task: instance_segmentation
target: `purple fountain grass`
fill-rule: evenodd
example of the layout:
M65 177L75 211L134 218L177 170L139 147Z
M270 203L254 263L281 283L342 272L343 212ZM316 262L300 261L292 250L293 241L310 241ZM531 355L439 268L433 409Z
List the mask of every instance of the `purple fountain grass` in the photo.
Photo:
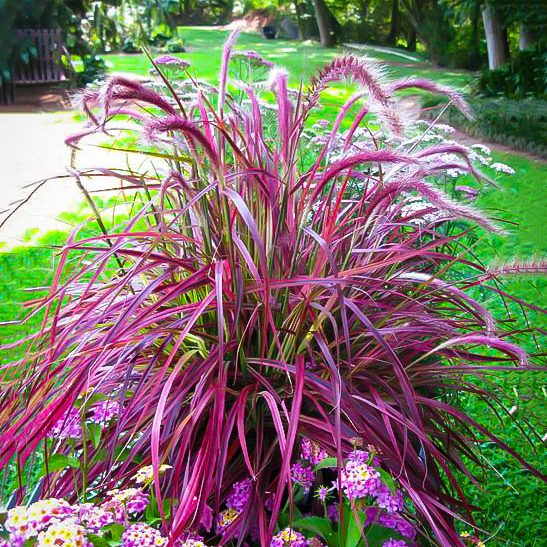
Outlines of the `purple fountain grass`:
M333 162L328 155L334 137L312 158L303 135L307 119L328 82L350 78L365 88L385 124L400 131L391 112L394 91L414 85L440 93L448 90L416 80L387 84L361 59L346 56L325 67L295 102L291 100L285 73L276 70L270 80L278 104L276 130L270 138L255 89L246 88L250 106L231 95L227 80L233 35L224 50L217 104L195 81L195 103L180 112L171 101L140 84L116 77L101 92L85 93L84 104L93 124L106 131L118 112L133 119L149 142L143 153L166 162L162 175L101 168L94 175L114 178L124 187L150 190L150 200L127 223L103 236L80 238L76 232L60 252L58 269L48 295L39 304L48 316L23 362L2 368L0 423L0 468L15 460L23 466L63 416L94 394L106 394L117 410L97 443L84 435L73 443L83 462L79 469L50 473L43 486L44 495L75 497L85 483L100 491L125 485L142 465L152 465L155 475L153 490L161 508L163 499L172 507L161 515L171 541L201 526L207 529L229 495L232 484L250 478L252 501L238 517L237 532L240 542L256 528L260 545L270 545L281 507L291 495L291 466L299 434L341 461L358 437L380 451L384 468L396 477L416 509L416 517L443 547L463 544L455 529L455 517L473 523L472 510L458 481L462 475L471 476L461 456L474 458L474 441L485 436L512 454L524 467L539 475L523 459L444 396L468 393L496 401L471 379L485 370L527 369L527 358L466 289L483 284L489 291L499 291L485 268L462 253L467 232L449 224L455 217L491 229L494 224L475 208L455 202L432 184L430 176L447 164L441 156L449 152L463 156L468 171L475 172L463 147L438 146L416 151L380 146L372 133L369 144ZM363 123L371 105L360 98L358 123ZM230 525L217 542L226 544L236 531ZM173 467L168 480L158 474L162 463ZM73 448L59 439L54 449L67 453ZM335 127L351 115L352 98ZM83 257L74 269L67 264L76 252ZM469 276L457 282L450 272L456 270ZM69 141L75 146L84 134Z
M469 106L460 92L454 88L429 80L421 78L405 78L397 81L388 86L391 93L409 88L420 89L430 92L444 95L448 97L455 107L459 109L468 119L473 119L473 117Z

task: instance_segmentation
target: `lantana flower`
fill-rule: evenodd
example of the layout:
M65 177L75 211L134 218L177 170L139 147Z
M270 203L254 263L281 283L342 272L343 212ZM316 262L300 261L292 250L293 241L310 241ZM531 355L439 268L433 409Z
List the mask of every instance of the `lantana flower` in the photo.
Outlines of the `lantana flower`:
M37 547L50 547L54 546L67 547L85 547L92 546L86 536L86 530L78 522L75 518L70 518L52 524L38 535Z
M136 523L126 529L122 536L122 547L160 547L167 544L167 538L163 537L161 533L157 530L145 523Z
M18 538L24 541L35 536L51 524L73 515L75 511L69 503L62 499L50 498L52 499L40 500L32 504L28 507L20 506L15 507L9 510L6 521L4 525L6 529L15 542Z
M148 496L142 492L142 490L135 488L127 488L129 489L119 490L116 489L108 492L108 494L111 498L111 500L116 501L124 505L124 506L128 514L140 514L144 512L149 503Z
M285 528L275 535L273 537L270 544L270 547L308 547L309 543L307 539L300 533L290 528Z
M86 528L88 530L94 533L98 532L103 528L115 522L114 512L105 510L104 508L98 507L90 503L80 505L79 510L79 520Z
M381 484L380 480L380 473L373 467L365 463L353 460L348 460L341 472L341 482L344 493L350 500L360 499L370 495L374 495Z
M136 484L145 484L151 482L154 478L153 466L145 466L138 470L136 474L134 475L133 480ZM172 469L172 466L163 464L164 465L160 465L158 470L160 476L164 474L167 470Z
M222 533L227 528L239 517L240 513L231 507L220 512L218 517L216 529L218 533Z

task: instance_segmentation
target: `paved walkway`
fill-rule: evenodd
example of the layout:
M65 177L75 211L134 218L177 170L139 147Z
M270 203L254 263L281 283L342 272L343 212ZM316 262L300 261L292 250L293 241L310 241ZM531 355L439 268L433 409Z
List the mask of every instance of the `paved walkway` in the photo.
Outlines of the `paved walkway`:
M12 203L24 198L32 189L25 186L36 181L62 174L70 164L70 149L63 143L66 137L81 130L82 123L75 121L73 112L58 112L54 113L0 113L0 220L5 218L5 210L13 207ZM73 210L83 201L82 195L72 180L50 180L12 217L5 224L0 231L0 242L11 247L22 242L22 238L26 231L32 228L39 228L41 233L58 228L67 229L57 218L60 213ZM91 147L86 149L85 154L78 155L78 168L109 166L115 161L119 165L121 154L115 154L103 149Z
M26 197L32 188L25 187L33 182L64 173L70 162L70 150L64 143L66 136L79 132L84 125L76 120L73 112L67 112L47 112L23 113L0 112L0 223L6 215L3 211L13 208L11 204ZM60 213L75 210L83 201L83 196L72 179L48 181L0 230L0 249L14 246L24 243L24 234L30 229L38 228L40 233L59 228L64 230L68 227L57 219ZM78 155L77 166L81 168L125 166L125 155L92 146L85 148L85 152ZM406 111L415 110L414 115L419 116L419 106L412 103L413 97L404 98ZM458 132L455 138L464 143L478 141ZM510 150L498 145L490 145L495 149L506 151ZM100 135L95 143L100 142Z

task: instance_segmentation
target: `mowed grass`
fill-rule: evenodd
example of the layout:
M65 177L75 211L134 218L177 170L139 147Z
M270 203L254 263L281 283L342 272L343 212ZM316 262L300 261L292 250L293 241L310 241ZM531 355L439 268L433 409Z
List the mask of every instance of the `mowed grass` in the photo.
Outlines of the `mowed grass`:
M501 189L485 188L477 204L491 216L504 221L503 225L509 233L504 236L483 234L474 249L483 262L488 264L516 259L524 261L538 260L547 254L547 242L545 225L547 197L546 164L517 154L493 153L494 160L510 164L517 173L498 178ZM481 527L493 536L489 545L542 546L547 544L545 521L547 493L546 485L525 470L512 458L488 441L480 445L483 462L490 471L481 478L479 487L467 483L466 491L471 502L483 509L477 520ZM517 423L506 414L497 415L486 402L469 396L462 403L469 414L499 437L531 463L545 472L545 448L541 438L546 432L547 385L544 372L514 372L489 375L485 380L505 394L502 398L504 405L511 410ZM513 329L526 329L530 324L547 331L546 315L529 310L524 317L519 304L494 298L484 293L482 298L498 320L508 321L507 325ZM537 306L547 309L547 278L538 276L505 276L500 279L503 290ZM534 337L527 333L517 336L517 341L532 355L545 352L545 336ZM519 427L530 437L528 442ZM543 359L538 355L535 360L539 362Z
M305 79L334 58L344 52L345 48L323 49L313 42L300 42L288 40L266 40L257 34L241 33L234 48L236 50L253 50L259 52L262 56L289 71L292 84L298 85L302 77ZM191 62L190 72L200 79L214 81L218 75L223 44L230 33L222 30L204 29L193 27L183 27L182 35L186 42L187 52L173 55ZM466 89L474 76L470 72L454 70L440 70L427 62L414 62L393 54L387 49L364 46L363 53L373 59L383 62L388 76L395 78L420 75L460 89ZM150 69L150 62L144 54L108 54L103 56L111 72L120 72L147 75ZM348 52L355 52L352 48Z
M501 190L484 188L478 204L491 215L507 222L508 235L504 237L481 234L473 249L484 263L501 262L515 258L527 260L546 255L547 242L545 226L547 195L546 164L518 154L494 153L494 159L511 165L516 171L515 176L504 176L499 179ZM482 480L481 487L466 486L472 503L485 509L478 523L494 536L488 545L540 546L547 544L543 516L547 491L541 483L504 453L484 442L481 446L485 464L492 468ZM469 397L464 403L468 412L482 424L487 426L536 466L542 467L543 445L535 434L543 435L545 431L545 407L547 391L543 374L510 372L490 379L508 394L503 398L507 408L516 407L514 416L532 439L531 443L524 441L521 430L506 416L497 417L484 402ZM25 315L21 304L36 297L38 293L27 291L33 287L46 287L52 279L56 250L49 245L61 243L65 235L57 233L43 237L41 246L23 247L0 255L0 321L12 321ZM333 58L341 50L322 50L315 44L282 40L268 41L254 35L242 34L235 49L253 49L289 71L294 85ZM189 28L184 31L188 52L176 55L191 61L193 72L200 78L214 81L218 75L222 45L229 32L204 29ZM439 71L426 62L407 62L388 52L371 49L365 52L371 57L387 62L386 69L390 77L421 76L466 90L473 77L470 73L455 71ZM547 307L546 280L538 277L509 277L502 279L505 290L538 306ZM151 67L145 55L113 55L105 55L111 71L146 75ZM8 343L33 332L41 322L37 317L26 323L5 325L0 330L3 343ZM338 86L327 96L323 97L323 117L332 119L338 107L350 91L345 86ZM546 329L544 315L534 312L523 318L518 305L509 303L509 316L515 327L526 327L526 321ZM508 318L503 303L484 294L483 299L501 321ZM531 354L539 353L542 340L534 340L528 336L518 338ZM90 212L87 208L64 217L77 226ZM22 356L21 350L11 350L0 353L1 362L7 362Z

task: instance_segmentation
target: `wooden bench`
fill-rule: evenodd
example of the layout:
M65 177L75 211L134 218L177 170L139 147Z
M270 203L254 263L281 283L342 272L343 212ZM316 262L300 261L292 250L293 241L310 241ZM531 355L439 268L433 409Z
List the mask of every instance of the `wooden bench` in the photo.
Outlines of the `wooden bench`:
M69 54L62 41L62 36L60 28L43 28L41 29L19 29L15 30L20 52L27 52L26 58L17 58L12 64L8 74L0 73L0 104L9 105L15 101L15 86L24 86L36 84L55 84L65 82L74 82L75 72L73 68Z
M16 35L20 44L25 44L27 50L33 50L35 54L29 56L28 62L20 60L16 64L13 71L13 84L17 85L34 84L47 84L70 81L72 76L70 58L67 51L62 42L61 29L16 29ZM63 56L67 58L63 63Z

